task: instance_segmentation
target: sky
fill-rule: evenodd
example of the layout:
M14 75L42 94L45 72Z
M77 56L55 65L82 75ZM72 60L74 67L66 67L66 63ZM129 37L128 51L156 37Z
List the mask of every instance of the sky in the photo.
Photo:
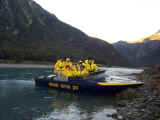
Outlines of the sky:
M75 27L86 33L87 35L105 40L111 43L118 42L116 41L122 40L129 41L129 42L138 40L145 37L149 36L160 30L160 0L33 0L40 4L43 8L57 16L58 19Z

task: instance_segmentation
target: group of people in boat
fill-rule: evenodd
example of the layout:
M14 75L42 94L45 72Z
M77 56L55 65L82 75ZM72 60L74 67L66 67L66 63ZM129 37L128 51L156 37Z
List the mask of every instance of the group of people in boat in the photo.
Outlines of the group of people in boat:
M74 63L69 59L71 58L66 58L66 60L61 59L57 60L57 61L54 67L54 73L58 75L56 76L71 77L82 77L87 76L91 73L89 72L96 71L98 70L98 66L96 65L94 60L90 59L88 60L87 58L84 62L82 61L81 61Z

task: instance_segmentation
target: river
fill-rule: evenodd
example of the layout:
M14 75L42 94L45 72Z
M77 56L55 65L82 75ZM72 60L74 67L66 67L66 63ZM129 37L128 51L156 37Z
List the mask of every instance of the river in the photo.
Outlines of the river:
M33 67L25 66L17 67L20 65L10 66L8 65L7 67L2 65L0 68L0 120L76 120L112 120L112 118L108 117L107 118L107 114L111 114L116 112L115 103L115 97L110 95L105 95L85 94L73 94L66 92L54 90L53 89L36 87L34 81L34 77L43 74L49 74L52 72L52 68L42 67ZM120 68L102 68L106 69L106 73L113 76L119 76L129 78L135 78L134 73L138 73L142 71L138 69Z

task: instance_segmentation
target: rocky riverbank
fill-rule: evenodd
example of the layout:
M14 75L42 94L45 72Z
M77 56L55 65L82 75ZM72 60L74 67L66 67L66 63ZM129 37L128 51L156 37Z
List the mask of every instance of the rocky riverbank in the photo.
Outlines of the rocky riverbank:
M118 106L117 113L116 113L111 116L115 119L122 120L160 120L160 65L153 66L155 67L145 69L142 73L138 74L137 77L139 80L144 81L144 86L136 89L129 89L117 95L117 104Z

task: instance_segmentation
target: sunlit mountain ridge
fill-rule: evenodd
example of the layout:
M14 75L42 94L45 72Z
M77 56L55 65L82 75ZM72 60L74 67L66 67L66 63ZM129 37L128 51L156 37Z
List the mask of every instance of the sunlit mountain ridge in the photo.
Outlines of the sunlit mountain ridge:
M128 41L130 42L126 41L129 43L141 43L153 40L160 40L160 32L156 32L156 33L151 35L151 36L141 38L141 39L134 41Z
M157 32L157 33L150 36L149 39L152 40L160 40L160 32Z

